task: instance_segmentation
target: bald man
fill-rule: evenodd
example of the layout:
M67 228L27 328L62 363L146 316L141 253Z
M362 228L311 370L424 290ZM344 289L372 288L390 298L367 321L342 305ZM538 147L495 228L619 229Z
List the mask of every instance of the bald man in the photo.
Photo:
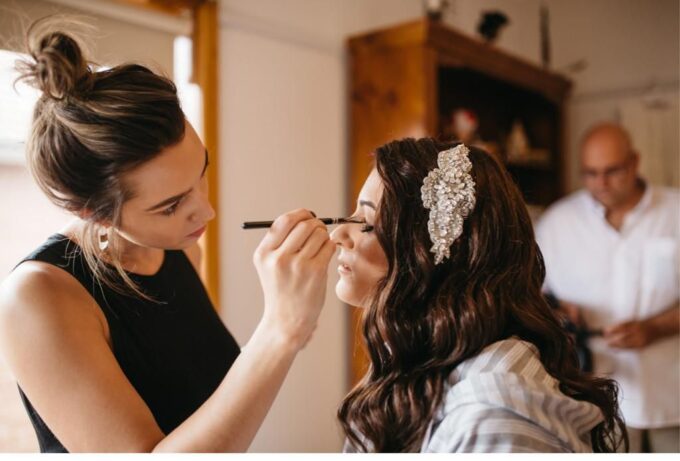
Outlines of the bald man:
M619 382L621 410L629 428L631 451L680 452L680 306L679 242L680 238L680 195L678 190L651 186L639 176L639 158L626 131L616 124L604 123L593 127L584 135L580 148L580 163L584 188L559 201L546 211L537 225L537 238L546 262L545 291L555 297L566 316L591 332L589 344L592 351L595 373L613 378Z

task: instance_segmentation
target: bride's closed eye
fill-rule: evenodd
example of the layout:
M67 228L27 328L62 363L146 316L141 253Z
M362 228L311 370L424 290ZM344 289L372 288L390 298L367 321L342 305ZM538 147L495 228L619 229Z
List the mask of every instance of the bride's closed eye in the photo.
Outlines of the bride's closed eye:
M363 225L361 229L361 232L370 232L374 230L374 226L366 223L366 224Z
M370 232L374 229L372 225L367 223L365 218L361 218L357 216L351 216L349 219L357 220L355 221L363 224L363 226L361 226L361 232Z
M363 225L360 230L362 231L360 232L370 232L374 230L374 226L367 223L366 219L358 217L353 216L348 219L352 219L355 220L360 223L363 223Z

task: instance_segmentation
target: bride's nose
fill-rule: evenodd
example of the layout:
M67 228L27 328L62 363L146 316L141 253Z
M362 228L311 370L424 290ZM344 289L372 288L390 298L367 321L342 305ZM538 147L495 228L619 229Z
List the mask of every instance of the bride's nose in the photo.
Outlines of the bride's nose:
M335 244L349 249L352 248L353 244L351 237L348 231L350 225L346 224L340 224L331 232L330 237Z

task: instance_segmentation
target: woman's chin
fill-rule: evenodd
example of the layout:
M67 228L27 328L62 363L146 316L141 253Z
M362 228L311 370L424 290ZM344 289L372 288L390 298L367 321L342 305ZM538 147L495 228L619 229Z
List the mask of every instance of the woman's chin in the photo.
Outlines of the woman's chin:
M336 285L335 290L336 295L340 301L349 305L356 307L364 307L360 297L355 295L357 294L350 288L341 278Z

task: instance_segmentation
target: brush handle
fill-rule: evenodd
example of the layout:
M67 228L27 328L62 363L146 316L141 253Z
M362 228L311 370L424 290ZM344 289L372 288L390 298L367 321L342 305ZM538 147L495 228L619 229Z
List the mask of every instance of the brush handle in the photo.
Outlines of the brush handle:
M274 221L253 221L249 222L244 222L242 225L242 229L257 229L268 228L272 225ZM363 224L363 221L358 221L347 218L317 218L326 225L330 225L346 223L352 223Z

